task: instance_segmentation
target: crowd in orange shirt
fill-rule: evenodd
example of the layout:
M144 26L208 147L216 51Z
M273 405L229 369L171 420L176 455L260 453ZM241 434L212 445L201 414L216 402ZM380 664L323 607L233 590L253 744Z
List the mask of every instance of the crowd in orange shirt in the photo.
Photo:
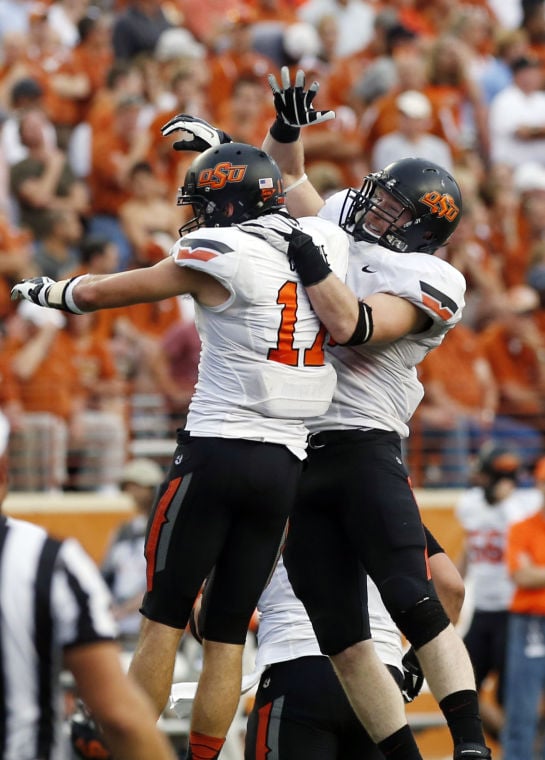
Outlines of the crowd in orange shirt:
M534 435L528 453L529 467L545 430L545 152L538 149L545 136L545 106L538 104L545 99L545 0L466 0L462 3L416 0L140 0L101 3L88 0L7 0L0 11L0 242L0 315L9 344L15 305L9 301L9 286L20 278L42 273L45 265L64 274L90 270L86 249L110 244L106 271L152 264L167 253L183 219L174 199L193 154L173 151L159 128L176 113L185 112L214 122L235 139L260 146L274 115L266 74L301 67L321 84L315 107L336 109L337 118L303 131L309 176L322 193L362 182L378 140L397 132L401 115L398 95L414 89L428 98L430 115L421 129L447 144L464 197L464 219L445 254L467 277L468 287L463 329L457 330L422 365L422 377L429 391L415 419L409 447L415 485L463 485L465 471L430 473L419 455L431 430L437 465L445 465L438 439L469 418L476 432L458 454L466 460L493 431L496 420L509 418ZM160 393L171 413L182 416L187 407L188 386L177 390L173 360L164 347L167 333L191 321L177 299L150 307L133 307L95 316L89 328L110 354L109 364L118 382L118 412L130 440L130 395L141 390ZM536 147L533 164L520 166L493 159L496 138L489 121L491 102L514 83L513 71L540 70L538 90L524 94L536 107L530 125L518 125L515 139ZM41 411L67 419L58 409L61 391L52 399L39 392ZM534 306L526 309L512 304L523 285ZM15 377L23 411L37 413ZM6 347L1 347L0 364L9 366ZM36 382L51 382L43 371Z

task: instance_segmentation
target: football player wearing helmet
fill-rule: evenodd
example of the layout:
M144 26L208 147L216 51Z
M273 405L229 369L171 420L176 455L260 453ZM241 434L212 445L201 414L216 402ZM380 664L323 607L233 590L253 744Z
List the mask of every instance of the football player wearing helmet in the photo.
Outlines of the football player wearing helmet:
M505 554L509 525L524 519L539 510L540 496L537 490L517 487L523 470L523 460L516 450L490 441L479 449L472 485L464 491L456 505L456 516L464 531L464 545L459 565L472 590L473 610L469 627L464 639L474 667L478 691L489 674L497 676L494 691L495 700L482 700L481 711L484 726L491 735L498 739L503 725L503 712L508 618L514 585L509 575Z
M362 605L361 566L365 568L378 587L389 613L413 647L429 685L444 714L454 742L454 757L490 758L481 723L472 664L462 640L451 625L430 579L424 530L402 455L401 442L409 433L408 423L424 393L415 368L430 350L440 345L446 333L461 319L466 284L463 275L440 258L429 255L446 243L458 224L462 208L460 191L454 178L441 167L421 159L401 160L366 178L360 191L345 189L324 201L306 177L300 128L332 118L332 111L315 111L311 104L319 85L304 89L304 72L298 71L292 87L288 68L282 68L282 87L270 76L277 114L263 147L276 158L283 174L288 211L299 218L315 213L349 232L350 248L346 285L337 276L309 277L307 272L318 253L299 236L290 246L291 262L300 272L312 305L329 331L337 330L345 315L349 338L328 344L326 350L338 374L332 403L324 414L309 421L308 459L291 518L284 560L295 594L304 602L323 653L328 654L359 719L389 760L419 760L421 756L409 727L398 689L373 649L366 605ZM202 136L200 121L182 113L173 121L182 132ZM214 140L229 139L216 129Z
M243 650L248 624L280 550L306 452L307 429L304 420L328 409L337 377L324 356L325 331L311 307L301 280L286 255L298 234L318 244L319 260L309 262L303 280L313 283L330 274L330 266L344 279L348 253L348 237L338 226L315 218L299 223L284 211L284 190L277 165L260 149L234 143L212 147L197 157L188 170L180 199L193 207L195 217L165 259L153 266L109 275L85 275L57 282L43 276L17 283L11 297L77 313L158 300L189 292L193 297L202 346L197 385L191 401L185 430L179 431L170 469L158 491L149 521L145 547L147 586L141 609L144 618L130 671L152 698L158 716L168 701L177 648L203 581L214 566L216 573L204 630L203 668L193 707L188 757L217 758L239 702ZM336 340L349 338L341 329Z
M365 178L360 190L344 190L324 201L306 178L300 128L319 121L320 116L304 117L304 74L299 71L292 86L288 70L282 70L282 85L270 76L278 116L263 144L278 161L286 183L288 209L297 216L315 213L343 227L351 236L347 284L358 300L368 306L375 332L388 324L388 338L379 344L332 346L328 349L339 379L329 411L310 422L309 459L292 517L284 559L293 588L307 609L323 652L329 655L360 719L389 760L421 758L406 720L401 697L373 651L367 614L362 606L358 568L362 564L377 585L388 611L415 651L430 688L446 718L454 744L454 757L490 758L481 723L472 664L462 640L448 620L429 577L424 531L401 451L401 440L408 435L408 422L424 394L415 367L460 319L464 304L465 280L455 268L432 254L449 240L459 221L462 210L461 194L455 179L441 167L419 158L402 159ZM333 303L333 277L306 289L312 303L325 325ZM301 102L296 122L284 103Z

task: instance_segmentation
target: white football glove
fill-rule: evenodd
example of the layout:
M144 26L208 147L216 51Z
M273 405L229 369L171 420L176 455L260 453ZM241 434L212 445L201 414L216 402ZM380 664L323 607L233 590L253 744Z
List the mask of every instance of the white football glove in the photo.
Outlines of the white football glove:
M335 112L331 110L322 110L318 111L313 108L312 102L319 89L319 83L315 80L306 91L305 88L305 75L303 70L299 69L296 73L294 85L291 84L288 66L282 66L281 71L282 88L278 83L274 74L268 74L268 79L274 98L274 103L278 119L289 126L296 127L303 127L327 121L335 118Z
M177 115L167 122L161 129L162 135L167 136L178 131L186 132L186 135L172 144L174 149L180 151L188 151L203 152L209 148L227 143L232 142L232 138L222 130L216 128L201 118L182 113Z
M50 288L56 281L48 277L38 277L26 280L23 280L15 285L11 290L11 300L15 301L22 300L26 300L38 305L45 307L49 306L47 299L47 294Z

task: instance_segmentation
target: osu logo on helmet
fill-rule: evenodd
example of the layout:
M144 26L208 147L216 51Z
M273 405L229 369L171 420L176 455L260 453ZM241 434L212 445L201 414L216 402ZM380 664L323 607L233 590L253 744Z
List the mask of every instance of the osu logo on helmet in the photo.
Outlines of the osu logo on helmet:
M212 168L203 169L198 176L197 187L203 187L208 186L215 190L219 190L225 187L226 183L237 183L243 180L247 170L247 165L234 165L227 161L218 163Z

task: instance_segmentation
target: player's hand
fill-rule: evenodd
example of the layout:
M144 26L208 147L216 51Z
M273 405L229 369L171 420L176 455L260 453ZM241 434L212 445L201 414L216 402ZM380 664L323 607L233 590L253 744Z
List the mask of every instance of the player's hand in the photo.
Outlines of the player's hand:
M322 247L316 245L312 237L298 227L295 227L288 238L287 256L293 269L297 272L302 283L306 287L318 284L332 273Z
M203 152L209 148L227 143L232 142L232 138L222 130L218 129L202 119L191 115L182 113L177 115L167 122L161 129L162 135L167 136L175 132L181 131L186 134L182 138L173 143L173 149L180 151L188 151Z
M424 676L420 665L413 648L411 647L402 658L402 662L404 679L401 689L405 703L410 703L418 696L422 688L424 680Z
M70 724L70 741L76 757L86 760L112 760L112 755L105 743L101 733L95 723L85 710L81 710L72 717Z
M281 71L281 87L272 73L267 76L274 98L274 103L278 119L284 123L293 127L302 127L327 121L335 118L335 112L331 110L322 110L318 111L313 108L312 102L319 89L318 81L313 81L309 88L305 91L305 74L300 68L296 73L294 85L291 84L288 66L282 66Z
M55 280L48 277L37 277L27 280L23 280L15 285L11 290L11 300L15 301L22 300L28 300L38 305L47 307L49 305L47 299L47 294L50 287L55 284Z

